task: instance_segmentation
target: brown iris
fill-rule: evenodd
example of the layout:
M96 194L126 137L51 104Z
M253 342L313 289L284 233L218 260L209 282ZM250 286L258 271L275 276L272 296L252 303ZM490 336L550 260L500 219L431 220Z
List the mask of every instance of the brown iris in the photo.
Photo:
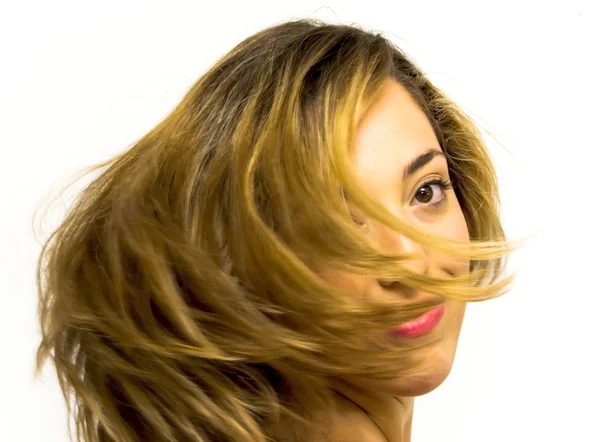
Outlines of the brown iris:
M430 185L425 185L420 188L415 196L416 199L421 203L426 203L430 202L433 196L433 193L432 189Z

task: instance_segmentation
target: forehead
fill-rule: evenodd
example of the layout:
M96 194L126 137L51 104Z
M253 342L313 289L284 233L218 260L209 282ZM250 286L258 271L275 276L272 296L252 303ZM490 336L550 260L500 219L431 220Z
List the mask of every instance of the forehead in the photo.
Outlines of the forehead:
M398 188L401 184L404 167L417 156L433 148L441 151L434 131L427 117L403 86L390 78L385 83L380 94L368 110L358 127L356 142L352 157L356 171L363 184L375 191L382 187L394 186ZM441 158L433 161L443 161Z

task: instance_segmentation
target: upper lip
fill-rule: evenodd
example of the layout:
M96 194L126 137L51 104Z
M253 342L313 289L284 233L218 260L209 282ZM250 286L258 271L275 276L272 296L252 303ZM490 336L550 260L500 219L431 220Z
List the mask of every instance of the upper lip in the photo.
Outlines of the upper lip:
M406 304L408 305L412 305L426 303L433 303L435 307L436 306L437 306L444 303L445 299L441 297L437 296L422 296L414 300L409 303Z
M433 304L430 309L423 313L417 315L412 319L409 322L419 317L425 313L427 313L445 303L445 299L437 296L424 296L406 304L411 306L413 305L432 302Z

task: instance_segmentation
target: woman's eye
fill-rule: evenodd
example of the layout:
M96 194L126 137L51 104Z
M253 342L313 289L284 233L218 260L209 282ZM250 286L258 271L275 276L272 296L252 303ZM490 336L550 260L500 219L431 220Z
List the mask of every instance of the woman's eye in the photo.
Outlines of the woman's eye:
M351 212L351 217L353 221L357 226L361 228L366 226L367 222L366 218L355 213L356 212Z
M363 213L351 202L350 202L348 197L346 197L346 206L349 214L352 220L357 226L362 228L367 224L367 220Z
M416 205L421 205L436 206L445 202L447 189L451 187L449 182L438 181L426 183L420 186L415 195L414 198Z

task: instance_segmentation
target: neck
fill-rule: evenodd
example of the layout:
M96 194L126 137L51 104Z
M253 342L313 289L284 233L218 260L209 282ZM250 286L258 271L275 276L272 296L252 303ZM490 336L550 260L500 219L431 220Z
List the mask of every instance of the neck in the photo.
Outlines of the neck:
M361 409L373 422L377 427L387 442L410 442L414 405L414 397L400 397L374 393L360 388L345 382L340 382L336 384L334 389L340 401L348 401Z
M411 442L411 436L414 402L414 397L400 397L375 393L344 381L335 381L332 387L336 410L334 413L322 410L315 415L311 414L316 420L317 426L322 427L322 422L335 426L339 424L344 427L359 425L369 425L373 424L374 428L381 436L380 440L387 442ZM303 394L303 389L295 387L293 396L296 402L303 406L299 407L304 410L312 410L310 398ZM306 440L306 437L298 439L288 437L291 433L303 435L304 427L298 427L293 431L284 424L281 429L281 433L277 433L281 440ZM350 423L349 420L356 420L357 414L361 417L359 422Z

